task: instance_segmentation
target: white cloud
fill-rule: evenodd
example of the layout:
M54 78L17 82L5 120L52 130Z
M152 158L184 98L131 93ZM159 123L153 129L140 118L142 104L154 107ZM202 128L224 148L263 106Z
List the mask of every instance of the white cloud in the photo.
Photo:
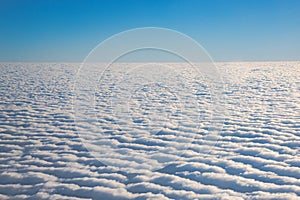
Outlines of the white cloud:
M169 199L300 199L300 129L299 106L300 82L299 78L300 63L218 63L225 81L228 114L218 141L212 148L203 136L210 133L208 129L208 122L202 122L196 135L194 122L185 119L180 128L172 121L166 123L164 129L155 137L147 137L147 129L141 129L137 123L131 127L128 118L121 119L119 125L113 123L119 117L109 114L107 99L97 104L99 122L83 123L79 126L74 127L72 103L73 76L80 65L74 64L37 64L42 70L33 70L25 64L0 64L0 190L0 199ZM89 130L86 138L100 139L94 133L104 130L107 137L102 140L95 140L93 148L102 152L104 164L90 153L75 130ZM189 141L190 136L195 138L189 149L180 149L183 141ZM209 104L209 97L200 96L202 109ZM195 115L197 110L185 109L177 117L187 114ZM164 161L172 164L152 172ZM111 152L113 144L122 155ZM108 76L105 80L112 80L114 76ZM211 112L203 110L203 115L207 115ZM177 88L181 93L189 91ZM150 155L142 158L141 155Z

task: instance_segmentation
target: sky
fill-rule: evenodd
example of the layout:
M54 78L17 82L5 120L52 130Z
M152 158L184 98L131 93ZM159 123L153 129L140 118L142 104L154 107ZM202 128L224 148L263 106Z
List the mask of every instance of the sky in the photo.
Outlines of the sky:
M168 0L111 0L101 1L67 0L46 0L42 1L34 0L0 0L0 62L81 62L96 45L110 36L129 29L144 27L159 27L173 29L183 33L193 38L204 47L215 61L300 61L300 0Z

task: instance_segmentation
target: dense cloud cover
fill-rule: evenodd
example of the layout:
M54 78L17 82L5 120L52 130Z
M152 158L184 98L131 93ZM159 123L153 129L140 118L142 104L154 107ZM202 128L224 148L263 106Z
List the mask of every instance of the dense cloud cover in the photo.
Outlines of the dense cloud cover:
M300 62L275 63L217 63L224 80L227 113L224 122L223 130L219 134L219 141L208 151L199 151L203 142L197 136L191 145L181 153L181 158L158 170L139 173L128 172L115 167L105 165L91 155L82 142L76 131L72 100L73 79L79 64L58 64L2 63L0 67L0 171L0 199L190 199L300 199ZM128 151L136 151L140 148L151 151L152 147L158 148L167 141L145 141L137 140L133 142L130 138L123 137L123 140L117 140L118 144Z

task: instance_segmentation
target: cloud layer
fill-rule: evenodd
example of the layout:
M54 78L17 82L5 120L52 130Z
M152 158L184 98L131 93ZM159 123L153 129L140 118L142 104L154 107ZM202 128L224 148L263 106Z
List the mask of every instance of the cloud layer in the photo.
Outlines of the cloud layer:
M95 158L85 147L77 133L74 121L72 98L73 79L79 64L21 64L1 63L0 88L0 199L296 199L300 198L300 80L300 63L295 62L285 63L275 63L219 63L218 66L224 79L227 115L217 143L207 151L203 151L203 141L201 135L197 135L189 148L181 152L180 157L165 167L155 171L129 172L113 166L105 165ZM149 151L162 148L177 131L193 132L193 127L186 122L181 130L172 130L172 123L169 129L159 137L151 140L136 139L123 135L117 138L108 138L107 143L114 142L128 152ZM120 166L127 164L117 157L111 162L119 162ZM99 116L99 120L109 120L109 116ZM203 126L200 132L205 133L209 131ZM169 155L161 152L161 160ZM91 125L91 130L97 129Z

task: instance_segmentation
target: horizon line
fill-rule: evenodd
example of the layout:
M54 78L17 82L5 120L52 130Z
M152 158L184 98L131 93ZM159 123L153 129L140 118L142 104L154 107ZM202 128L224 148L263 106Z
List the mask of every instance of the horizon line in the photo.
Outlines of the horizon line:
M271 61L267 61L263 60L265 61L212 61L212 63L264 63L281 62L300 62L300 60L279 60L274 61L270 60ZM0 61L1 65L3 63L69 63L80 64L85 62L66 61ZM142 62L138 61L139 62L113 62L116 63L187 63L185 62L180 62L164 61L160 61L156 62L152 61L146 61ZM88 62L91 63L109 63L107 62ZM190 62L193 63L202 63L200 62Z

